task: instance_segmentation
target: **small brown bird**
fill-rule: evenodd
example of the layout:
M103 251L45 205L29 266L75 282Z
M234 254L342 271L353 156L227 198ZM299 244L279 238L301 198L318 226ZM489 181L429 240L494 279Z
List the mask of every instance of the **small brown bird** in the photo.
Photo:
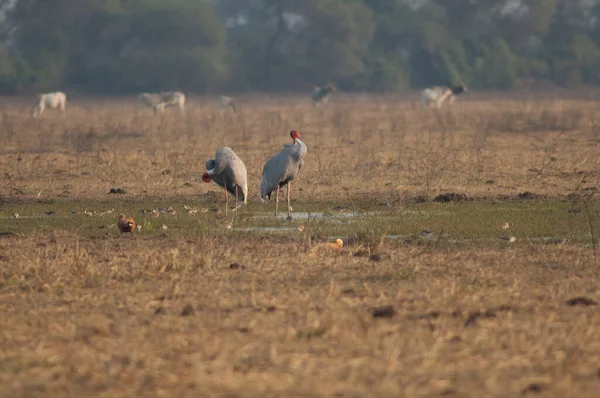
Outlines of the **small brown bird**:
M308 256L315 256L318 254L323 254L326 252L338 252L343 249L344 243L342 239L338 238L335 242L331 242L321 243L313 246Z
M344 243L342 239L338 238L335 242L327 242L327 247L334 250L341 250L343 247Z
M133 234L133 230L135 229L135 222L133 218L131 217L126 217L125 214L121 213L119 218L118 225L119 230L123 233L129 232L129 233Z

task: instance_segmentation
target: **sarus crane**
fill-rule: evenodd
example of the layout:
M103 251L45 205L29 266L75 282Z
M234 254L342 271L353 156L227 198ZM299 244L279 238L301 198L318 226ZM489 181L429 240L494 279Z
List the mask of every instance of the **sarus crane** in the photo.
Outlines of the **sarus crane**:
M238 157L232 149L228 147L221 147L216 152L215 159L211 159L206 162L206 171L202 177L203 181L208 183L212 180L217 184L224 188L226 201L225 214L228 215L228 192L236 197L236 209L242 204L246 204L248 192L247 175L247 170L245 165L242 160Z
M291 130L290 135L293 140L293 144L284 144L284 149L271 157L266 163L263 169L262 176L259 188L261 202L271 198L271 193L275 190L276 199L275 210L275 217L278 213L279 189L287 185L287 197L288 219L291 219L290 195L291 183L297 176L304 164L304 158L307 152L307 146L300 140L300 136L297 130Z

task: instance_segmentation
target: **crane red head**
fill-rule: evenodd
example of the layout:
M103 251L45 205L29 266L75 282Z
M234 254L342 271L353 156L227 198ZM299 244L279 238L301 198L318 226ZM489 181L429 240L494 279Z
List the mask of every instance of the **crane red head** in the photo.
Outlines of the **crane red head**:
M301 138L300 137L299 132L296 130L291 130L290 133L290 135L293 140Z
M205 172L202 176L202 180L207 183L211 182L212 179L211 178L209 174Z

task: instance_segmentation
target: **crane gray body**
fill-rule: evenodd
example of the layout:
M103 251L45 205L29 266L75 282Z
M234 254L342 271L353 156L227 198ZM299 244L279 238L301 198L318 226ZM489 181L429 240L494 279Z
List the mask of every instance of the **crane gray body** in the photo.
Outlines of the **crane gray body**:
M289 183L295 179L305 163L303 159L307 152L307 146L298 138L294 138L294 144L284 144L284 149L271 157L264 166L261 180L259 188L261 201L271 198L271 192L276 191L278 196L278 189L288 185L288 216L291 216L291 210L289 206ZM276 215L277 213L277 204L276 206Z
M238 157L232 149L228 147L223 147L216 150L215 159L211 159L206 162L207 173L214 182L225 189L234 196L236 196L236 185L238 188L237 197L239 202L235 205L246 204L248 194L247 171L246 167L242 160Z

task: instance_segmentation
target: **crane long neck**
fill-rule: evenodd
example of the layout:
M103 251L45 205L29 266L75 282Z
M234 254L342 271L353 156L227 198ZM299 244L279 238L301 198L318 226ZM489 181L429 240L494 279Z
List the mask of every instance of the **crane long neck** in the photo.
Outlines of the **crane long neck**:
M297 149L298 152L301 157L302 157L306 154L307 148L305 144L298 138L295 138L294 141L295 144L298 144Z

